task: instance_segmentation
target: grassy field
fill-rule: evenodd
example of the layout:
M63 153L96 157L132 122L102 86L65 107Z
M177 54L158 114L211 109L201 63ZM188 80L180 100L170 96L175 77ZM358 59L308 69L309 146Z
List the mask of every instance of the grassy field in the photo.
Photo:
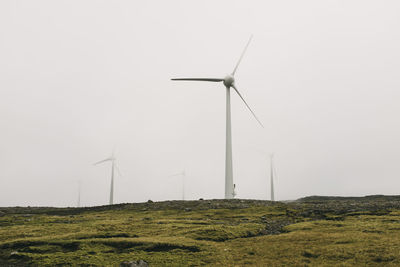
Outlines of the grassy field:
M371 196L362 198L345 198L311 197L288 203L250 200L220 200L174 201L127 204L86 208L0 208L0 266L117 266L124 261L144 260L151 266L246 266L379 266L400 266L400 197Z

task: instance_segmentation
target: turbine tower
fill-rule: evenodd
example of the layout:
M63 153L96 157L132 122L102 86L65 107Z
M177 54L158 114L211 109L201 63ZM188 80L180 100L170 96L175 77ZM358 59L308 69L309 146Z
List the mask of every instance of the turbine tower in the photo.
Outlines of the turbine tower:
M252 36L251 36L244 49L233 71L224 78L175 78L170 80L177 81L195 81L218 82L223 82L226 89L226 140L225 175L225 199L231 199L235 197L233 178L232 153L232 146L231 123L231 111L230 94L230 90L232 87L239 96L261 126L264 127L255 114L240 93L235 83L235 79L234 77L238 67L250 43Z
M274 173L273 158L273 154L271 154L270 159L270 176L271 192L271 201L275 201L274 188Z
M182 177L182 200L185 200L185 183L186 173L184 169L182 172L174 174L175 175L171 175L171 177L180 176Z
M120 175L121 177L121 175L117 166L115 162L116 160L116 158L114 156L114 151L111 156L111 157L105 159L95 163L93 164L96 165L109 161L111 161L112 166L111 171L111 177L110 194L109 203L111 206L114 202L113 203L114 187L114 171L116 168Z

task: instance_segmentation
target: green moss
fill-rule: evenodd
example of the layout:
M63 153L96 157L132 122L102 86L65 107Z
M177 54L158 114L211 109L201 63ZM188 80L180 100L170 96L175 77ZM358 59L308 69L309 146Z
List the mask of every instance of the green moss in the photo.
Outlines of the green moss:
M357 206L341 204L339 211L335 210L337 203L332 206L320 207L322 199L315 205L309 202L289 204L239 200L227 201L215 200L213 201L200 201L118 205L110 207L98 207L91 209L55 209L49 208L30 210L24 209L26 215L17 209L0 218L0 265L13 265L62 266L118 266L122 261L144 260L155 266L241 266L245 265L266 266L362 266L369 265L400 266L400 211L396 208L387 209L378 207L373 211L361 208L354 210Z

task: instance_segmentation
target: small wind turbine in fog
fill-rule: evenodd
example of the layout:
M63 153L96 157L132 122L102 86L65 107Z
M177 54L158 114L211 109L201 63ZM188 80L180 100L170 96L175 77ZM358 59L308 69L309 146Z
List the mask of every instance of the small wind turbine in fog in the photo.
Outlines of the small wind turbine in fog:
M232 152L232 148L231 125L231 114L230 93L230 89L233 88L253 115L260 125L263 126L249 106L244 99L237 88L234 76L239 65L251 41L252 37L251 36L235 67L232 73L227 75L225 78L175 78L170 80L179 81L195 81L218 82L222 82L226 88L226 149L225 172L225 198L228 199L234 198L235 194L233 179Z
M111 161L112 166L111 171L111 178L110 193L109 204L111 205L113 204L114 186L114 169L116 169L120 175L121 176L122 176L120 173L118 168L115 162L116 160L116 158L114 156L114 151L111 156L111 157L105 159L95 163L93 164L96 165L109 161Z
M170 176L170 177L181 176L182 178L182 200L185 200L185 182L186 174L184 169L183 171Z
M79 208L81 204L81 180L79 180L78 185L78 196L77 207Z

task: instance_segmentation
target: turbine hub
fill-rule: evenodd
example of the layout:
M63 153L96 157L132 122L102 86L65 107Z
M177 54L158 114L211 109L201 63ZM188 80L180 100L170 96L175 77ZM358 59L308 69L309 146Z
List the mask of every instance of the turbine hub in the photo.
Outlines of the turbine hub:
M224 78L223 82L226 87L230 88L234 83L234 77L232 75L228 75Z

